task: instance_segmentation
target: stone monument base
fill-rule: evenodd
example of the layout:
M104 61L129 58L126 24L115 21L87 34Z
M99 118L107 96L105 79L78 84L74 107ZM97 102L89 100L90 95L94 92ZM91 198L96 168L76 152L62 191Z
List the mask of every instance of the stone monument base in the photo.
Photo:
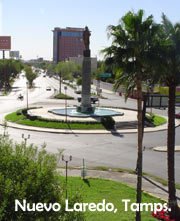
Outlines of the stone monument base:
M82 106L78 106L76 109L77 112L85 113L90 114L90 113L94 113L95 109L95 107L89 106L90 107Z
M84 57L86 57L90 58L91 54L91 51L88 49L84 50L83 53Z

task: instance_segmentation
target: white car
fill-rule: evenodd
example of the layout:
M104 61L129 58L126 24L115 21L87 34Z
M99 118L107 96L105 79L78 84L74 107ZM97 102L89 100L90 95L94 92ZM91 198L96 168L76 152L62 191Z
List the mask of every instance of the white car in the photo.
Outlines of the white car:
M51 87L49 86L47 86L46 89L46 91L51 91Z

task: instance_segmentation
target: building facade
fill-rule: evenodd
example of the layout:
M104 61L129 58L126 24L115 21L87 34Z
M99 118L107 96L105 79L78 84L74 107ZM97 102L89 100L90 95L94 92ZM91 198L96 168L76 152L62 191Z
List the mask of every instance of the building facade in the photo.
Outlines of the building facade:
M74 28L68 27L64 29L60 28L54 28L53 33L53 62L57 63L60 61L70 60L69 59L69 57L76 57L81 56L83 55L83 51L85 48L83 40L83 34L84 28Z

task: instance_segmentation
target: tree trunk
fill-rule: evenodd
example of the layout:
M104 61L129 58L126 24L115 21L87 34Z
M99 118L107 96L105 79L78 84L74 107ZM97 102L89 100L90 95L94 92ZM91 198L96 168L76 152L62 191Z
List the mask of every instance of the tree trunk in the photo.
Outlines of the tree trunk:
M168 111L168 125L167 144L167 150L168 170L168 184L169 196L168 200L169 206L171 209L171 217L178 221L180 220L179 214L179 209L177 203L176 195L175 178L175 97L176 97L175 93L176 87L174 82L172 81L169 86L169 92Z
M138 98L137 102L138 116L138 148L137 165L137 188L136 199L136 203L140 204L142 199L142 165L143 157L142 152L143 148L142 147L143 137L142 132L143 128L142 109L142 91L141 82L142 81L138 80L137 85ZM136 211L136 221L141 221L141 211Z

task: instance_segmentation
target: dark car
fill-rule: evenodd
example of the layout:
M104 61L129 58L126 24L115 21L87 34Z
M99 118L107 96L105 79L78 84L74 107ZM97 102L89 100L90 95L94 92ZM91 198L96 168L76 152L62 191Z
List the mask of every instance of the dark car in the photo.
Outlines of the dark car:
M97 98L99 97L91 97L91 103L95 104L99 99ZM78 99L78 102L81 102L81 97L76 98Z
M180 112L175 114L175 118L180 119Z
M81 94L81 90L75 90L76 95L77 94Z

